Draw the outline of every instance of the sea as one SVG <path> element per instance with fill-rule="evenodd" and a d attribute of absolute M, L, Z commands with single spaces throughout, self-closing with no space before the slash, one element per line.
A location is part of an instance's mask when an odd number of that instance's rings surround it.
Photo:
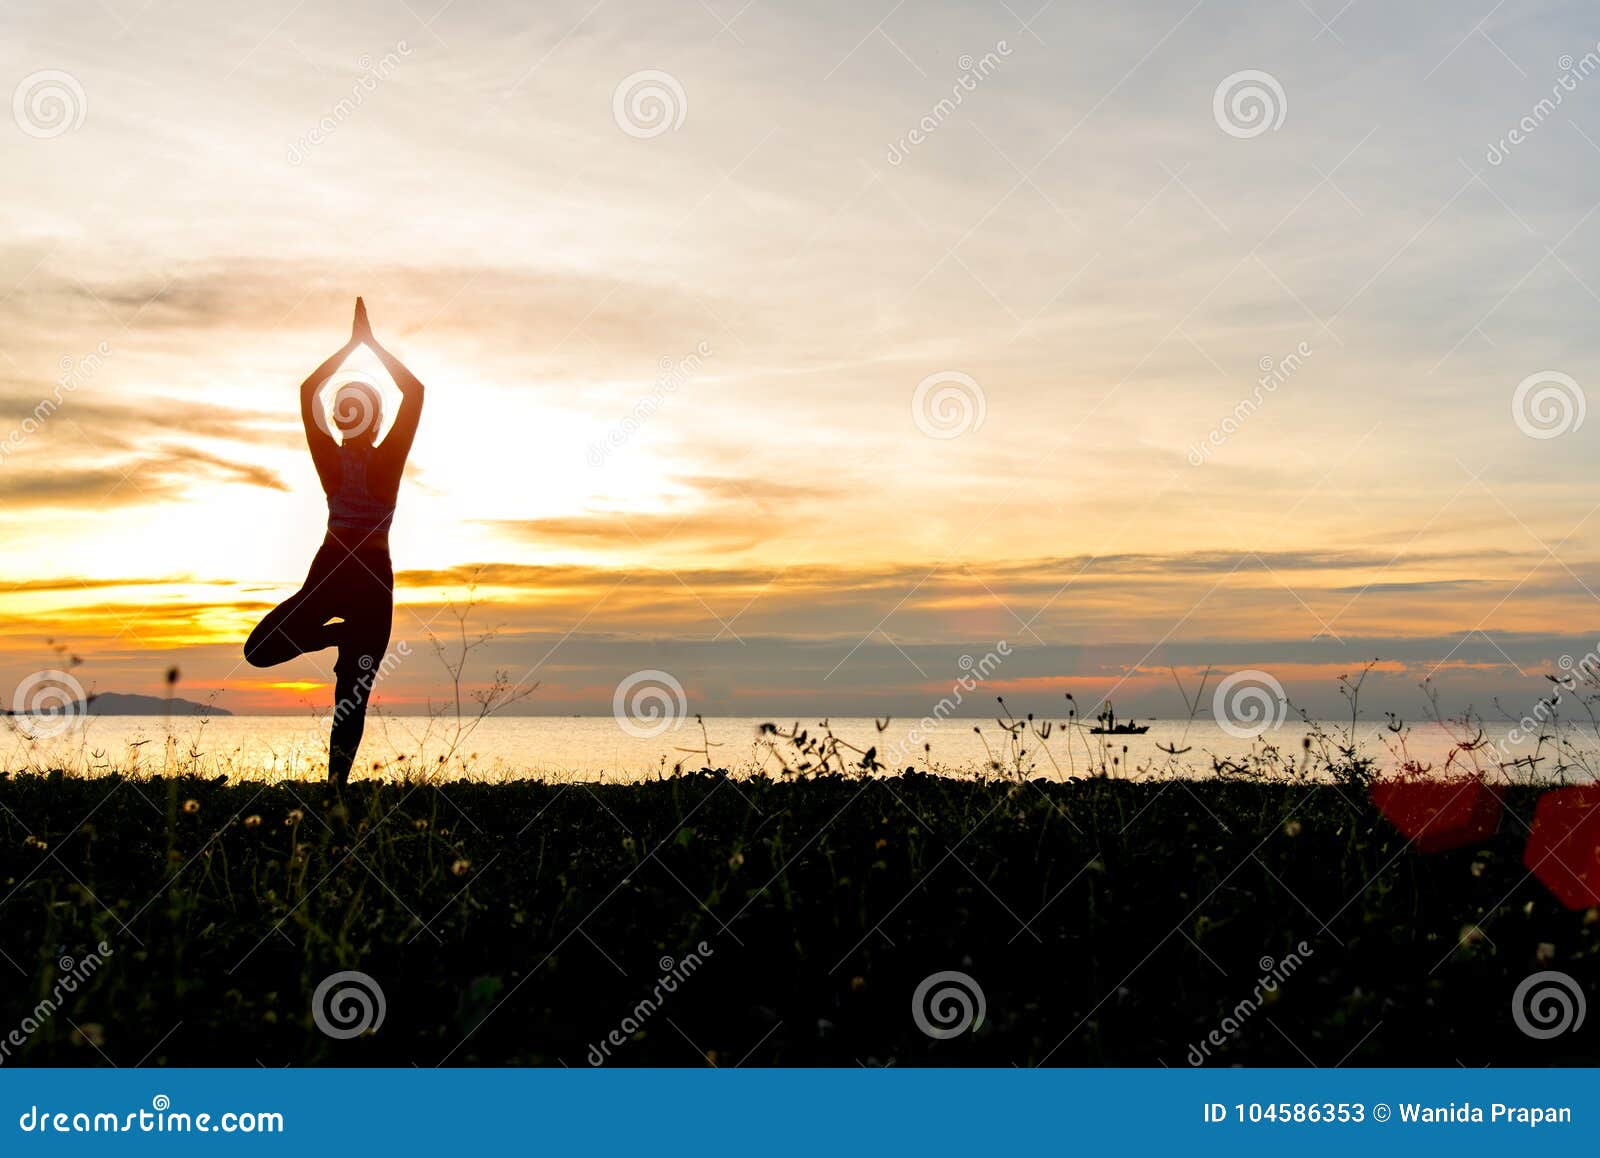
<path fill-rule="evenodd" d="M 830 733 L 838 742 L 832 767 L 857 770 L 869 749 L 888 773 L 913 768 L 959 776 L 1068 778 L 1095 774 L 1129 778 L 1247 776 L 1268 779 L 1325 778 L 1327 756 L 1351 745 L 1382 773 L 1403 768 L 1432 777 L 1477 771 L 1518 782 L 1551 780 L 1561 771 L 1568 781 L 1590 781 L 1600 769 L 1600 739 L 1572 734 L 1563 745 L 1507 735 L 1507 727 L 1478 732 L 1455 724 L 1419 723 L 1397 734 L 1381 722 L 1287 720 L 1256 734 L 1210 720 L 1154 720 L 1144 735 L 1094 736 L 1080 723 L 1025 724 L 1019 734 L 993 719 L 926 722 L 856 718 L 781 720 L 735 717 L 635 720 L 601 716 L 507 716 L 473 720 L 376 715 L 369 719 L 357 766 L 358 776 L 399 779 L 421 775 L 498 781 L 523 778 L 588 781 L 636 781 L 708 766 L 746 775 L 816 766 Z M 14 717 L 0 736 L 1 763 L 8 770 L 55 769 L 84 775 L 188 773 L 244 779 L 308 778 L 325 774 L 327 722 L 314 716 L 93 716 L 72 719 Z"/>

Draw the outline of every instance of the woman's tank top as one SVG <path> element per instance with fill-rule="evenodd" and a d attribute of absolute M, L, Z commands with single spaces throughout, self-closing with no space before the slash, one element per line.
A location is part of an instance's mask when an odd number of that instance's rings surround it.
<path fill-rule="evenodd" d="M 369 485 L 369 476 L 374 448 L 367 444 L 342 444 L 337 452 L 340 472 L 338 485 L 328 496 L 328 530 L 343 539 L 357 539 L 375 546 L 385 544 L 396 506 L 394 497 L 385 498 L 374 494 Z"/>

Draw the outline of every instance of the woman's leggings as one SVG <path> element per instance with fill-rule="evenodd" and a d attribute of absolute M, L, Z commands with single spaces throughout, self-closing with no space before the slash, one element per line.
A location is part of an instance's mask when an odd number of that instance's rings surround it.
<path fill-rule="evenodd" d="M 393 607 L 393 572 L 387 548 L 352 548 L 330 537 L 319 549 L 300 590 L 266 615 L 252 632 L 244 646 L 245 659 L 256 667 L 269 667 L 326 647 L 337 647 L 335 694 L 328 763 L 330 781 L 346 783 L 363 734 L 368 700 L 390 637 Z"/>

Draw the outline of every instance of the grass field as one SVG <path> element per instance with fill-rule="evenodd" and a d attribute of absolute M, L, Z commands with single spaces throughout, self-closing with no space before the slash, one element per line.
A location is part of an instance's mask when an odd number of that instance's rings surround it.
<path fill-rule="evenodd" d="M 1561 969 L 1593 985 L 1600 946 L 1596 914 L 1566 911 L 1520 864 L 1536 789 L 1511 789 L 1500 833 L 1477 848 L 1426 856 L 1410 850 L 1356 789 L 1325 784 L 977 780 L 927 776 L 740 779 L 702 772 L 639 785 L 477 784 L 356 786 L 339 799 L 325 786 L 13 775 L 0 780 L 0 971 L 11 977 L 0 1003 L 3 1064 L 786 1065 L 1067 1064 L 1546 1064 L 1595 1060 L 1583 1033 L 1536 1041 L 1516 1029 L 1510 1005 L 1516 984 L 1537 969 Z M 349 1039 L 328 1036 L 312 1015 L 318 984 L 348 969 L 368 974 L 384 996 L 382 1025 Z M 919 984 L 948 970 L 967 974 L 984 1016 L 953 1037 L 928 1033 L 974 1021 L 935 979 L 921 1012 L 912 1007 Z"/>

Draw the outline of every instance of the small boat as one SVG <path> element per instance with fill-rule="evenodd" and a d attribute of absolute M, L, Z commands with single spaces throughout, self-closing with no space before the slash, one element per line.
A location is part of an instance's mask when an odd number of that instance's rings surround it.
<path fill-rule="evenodd" d="M 1112 706 L 1108 703 L 1095 724 L 1088 730 L 1091 735 L 1140 735 L 1149 732 L 1149 724 L 1142 725 L 1129 721 L 1117 722 Z"/>

